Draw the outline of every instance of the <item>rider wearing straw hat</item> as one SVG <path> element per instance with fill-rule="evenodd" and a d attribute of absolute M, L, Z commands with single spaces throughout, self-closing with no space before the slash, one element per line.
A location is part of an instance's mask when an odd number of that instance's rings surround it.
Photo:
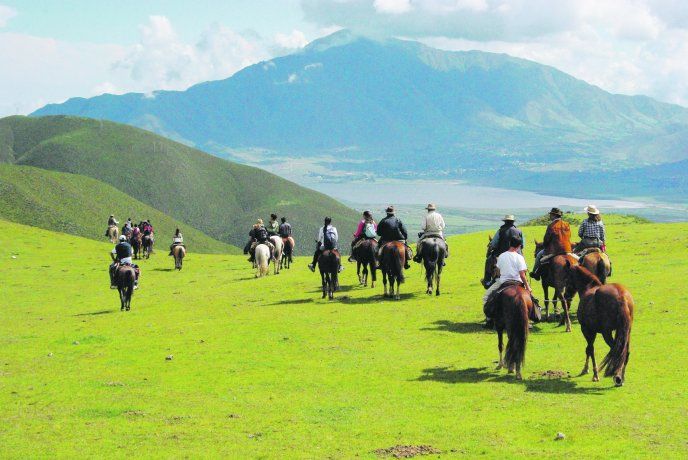
<path fill-rule="evenodd" d="M 441 214 L 436 211 L 436 206 L 431 203 L 426 206 L 427 213 L 423 217 L 421 224 L 421 231 L 418 235 L 419 239 L 417 242 L 416 253 L 413 259 L 418 263 L 422 261 L 422 246 L 423 242 L 426 238 L 437 237 L 444 239 L 443 230 L 447 227 Z M 445 258 L 449 258 L 449 250 L 445 239 L 445 245 L 446 251 Z"/>
<path fill-rule="evenodd" d="M 519 249 L 519 254 L 522 254 L 522 250 L 525 245 L 525 240 L 522 231 L 516 227 L 514 215 L 506 215 L 502 220 L 504 223 L 495 234 L 490 242 L 488 250 L 488 257 L 492 256 L 497 257 L 509 249 L 510 242 L 512 237 L 518 238 L 522 241 L 522 245 Z"/>
<path fill-rule="evenodd" d="M 578 232 L 578 236 L 582 239 L 575 248 L 575 252 L 578 253 L 588 248 L 599 248 L 605 251 L 605 243 L 606 237 L 605 226 L 601 219 L 600 210 L 593 205 L 589 205 L 583 209 L 588 214 L 588 218 L 581 223 Z"/>
<path fill-rule="evenodd" d="M 571 236 L 570 228 L 569 224 L 562 219 L 563 213 L 559 208 L 553 207 L 549 213 L 551 222 L 548 226 L 543 239 L 544 248 L 537 253 L 533 270 L 530 275 L 535 279 L 539 280 L 541 275 L 540 270 L 542 257 L 546 254 L 554 256 L 555 255 L 571 253 L 572 249 L 570 240 Z"/>

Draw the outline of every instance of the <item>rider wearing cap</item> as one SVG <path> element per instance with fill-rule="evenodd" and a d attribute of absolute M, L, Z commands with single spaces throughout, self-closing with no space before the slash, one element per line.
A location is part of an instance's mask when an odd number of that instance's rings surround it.
<path fill-rule="evenodd" d="M 111 284 L 111 289 L 116 289 L 115 278 L 116 271 L 119 265 L 129 265 L 133 267 L 136 274 L 135 289 L 138 289 L 139 267 L 135 264 L 132 261 L 133 250 L 131 246 L 127 241 L 125 236 L 123 235 L 119 237 L 119 242 L 110 253 L 113 262 L 109 269 Z"/>
<path fill-rule="evenodd" d="M 545 254 L 553 255 L 572 253 L 570 225 L 562 219 L 563 214 L 561 210 L 555 207 L 551 209 L 549 215 L 551 222 L 548 226 L 543 241 L 544 248 L 537 253 L 533 270 L 530 275 L 535 279 L 539 280 L 541 275 L 540 270 L 541 266 L 540 261 Z"/>
<path fill-rule="evenodd" d="M 427 238 L 442 238 L 445 242 L 445 258 L 449 258 L 449 252 L 448 245 L 444 239 L 443 230 L 447 227 L 441 214 L 436 211 L 436 206 L 433 204 L 428 204 L 426 208 L 427 212 L 423 217 L 421 224 L 421 232 L 418 234 L 419 238 L 416 248 L 416 254 L 414 257 L 414 261 L 418 263 L 422 262 L 422 247 L 423 241 Z"/>
<path fill-rule="evenodd" d="M 405 270 L 410 268 L 409 261 L 412 257 L 411 249 L 405 244 L 408 237 L 407 231 L 402 221 L 395 216 L 395 208 L 391 205 L 386 208 L 386 217 L 379 222 L 377 229 L 377 233 L 380 237 L 378 244 L 377 258 L 380 259 L 385 245 L 390 242 L 397 241 L 404 243 L 406 250 L 405 264 L 404 266 Z"/>

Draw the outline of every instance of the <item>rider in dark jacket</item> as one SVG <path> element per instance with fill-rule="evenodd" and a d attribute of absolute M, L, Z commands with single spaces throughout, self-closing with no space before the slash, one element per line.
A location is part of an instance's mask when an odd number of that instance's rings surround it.
<path fill-rule="evenodd" d="M 502 219 L 504 223 L 499 229 L 491 241 L 489 246 L 490 254 L 496 257 L 509 250 L 509 245 L 512 237 L 515 237 L 524 242 L 518 252 L 522 255 L 522 250 L 525 245 L 525 241 L 521 230 L 516 227 L 515 222 L 515 217 L 512 215 L 507 215 Z"/>
<path fill-rule="evenodd" d="M 379 222 L 377 228 L 377 233 L 380 237 L 378 244 L 378 259 L 381 257 L 384 246 L 388 243 L 394 241 L 401 241 L 405 243 L 408 237 L 407 231 L 402 221 L 394 215 L 395 211 L 394 207 L 390 205 L 386 210 L 386 217 Z M 410 248 L 406 247 L 407 254 L 405 262 L 405 269 L 410 269 L 409 260 L 411 259 Z"/>

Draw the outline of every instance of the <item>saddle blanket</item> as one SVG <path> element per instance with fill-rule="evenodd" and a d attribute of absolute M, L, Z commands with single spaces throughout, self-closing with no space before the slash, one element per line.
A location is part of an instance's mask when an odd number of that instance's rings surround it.
<path fill-rule="evenodd" d="M 540 261 L 541 265 L 543 265 L 547 263 L 554 257 L 562 254 L 547 254 L 542 257 Z M 568 255 L 572 257 L 577 260 L 581 259 L 580 258 L 579 256 L 573 253 L 566 253 L 566 255 Z"/>

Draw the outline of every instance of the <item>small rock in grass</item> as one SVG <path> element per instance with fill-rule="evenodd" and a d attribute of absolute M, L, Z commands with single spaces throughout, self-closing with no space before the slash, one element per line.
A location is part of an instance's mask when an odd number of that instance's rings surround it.
<path fill-rule="evenodd" d="M 173 355 L 169 355 L 165 358 L 168 362 L 169 361 L 173 360 Z"/>
<path fill-rule="evenodd" d="M 564 433 L 560 432 L 559 431 L 556 435 L 555 440 L 564 440 L 566 437 Z"/>
<path fill-rule="evenodd" d="M 49 357 L 53 357 L 53 353 L 51 352 L 49 352 L 47 356 Z"/>
<path fill-rule="evenodd" d="M 74 340 L 73 345 L 78 345 L 81 343 L 79 341 L 75 341 Z"/>
<path fill-rule="evenodd" d="M 12 254 L 11 259 L 17 259 L 17 256 L 15 255 L 13 255 Z"/>

